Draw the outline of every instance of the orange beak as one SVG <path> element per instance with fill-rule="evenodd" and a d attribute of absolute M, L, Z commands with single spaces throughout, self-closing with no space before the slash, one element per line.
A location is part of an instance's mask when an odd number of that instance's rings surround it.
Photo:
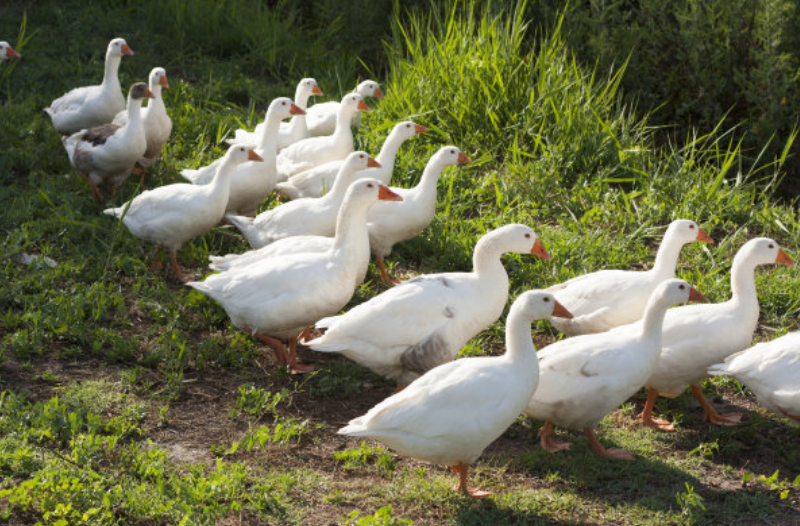
<path fill-rule="evenodd" d="M 6 56 L 9 58 L 21 58 L 21 55 L 15 50 L 10 46 L 9 46 L 6 51 Z"/>
<path fill-rule="evenodd" d="M 795 266 L 794 261 L 781 249 L 779 249 L 778 255 L 775 261 L 776 264 L 783 265 L 791 267 Z"/>
<path fill-rule="evenodd" d="M 130 47 L 126 44 L 125 44 L 121 47 L 121 51 L 123 55 L 134 55 L 134 53 Z"/>
<path fill-rule="evenodd" d="M 570 319 L 573 318 L 573 314 L 566 309 L 562 304 L 555 300 L 555 302 L 552 315 L 558 317 Z"/>
<path fill-rule="evenodd" d="M 293 115 L 306 115 L 306 111 L 301 108 L 295 104 L 293 103 L 292 102 L 290 109 L 290 114 Z"/>
<path fill-rule="evenodd" d="M 159 80 L 159 84 L 164 87 L 167 88 L 169 88 L 169 84 L 166 76 L 161 76 Z"/>
<path fill-rule="evenodd" d="M 397 194 L 384 185 L 379 185 L 378 199 L 384 201 L 402 201 L 402 197 Z"/>
<path fill-rule="evenodd" d="M 321 96 L 323 95 L 323 93 L 319 87 L 318 85 L 314 85 L 312 89 L 312 95 Z"/>
<path fill-rule="evenodd" d="M 699 228 L 696 240 L 697 241 L 705 243 L 714 244 L 714 242 L 712 238 L 701 228 Z"/>
<path fill-rule="evenodd" d="M 155 98 L 155 96 L 152 91 L 148 88 L 147 87 L 144 91 L 145 98 L 146 97 L 151 98 Z"/>
<path fill-rule="evenodd" d="M 693 287 L 690 290 L 689 298 L 688 301 L 692 301 L 700 303 L 709 303 L 708 298 L 698 291 Z"/>
<path fill-rule="evenodd" d="M 383 166 L 377 161 L 374 158 L 370 157 L 367 162 L 367 167 L 374 168 L 379 168 Z"/>
<path fill-rule="evenodd" d="M 371 110 L 370 109 L 362 99 L 357 106 L 358 110 L 366 112 L 368 112 Z"/>
<path fill-rule="evenodd" d="M 471 160 L 470 160 L 463 152 L 459 153 L 458 158 L 457 160 L 458 164 L 470 164 Z"/>
<path fill-rule="evenodd" d="M 423 126 L 416 124 L 415 125 L 415 133 L 418 134 L 422 134 L 426 133 L 430 131 L 429 129 Z"/>
<path fill-rule="evenodd" d="M 254 150 L 250 150 L 248 153 L 248 158 L 250 161 L 263 162 L 263 158 L 257 154 Z"/>
<path fill-rule="evenodd" d="M 550 255 L 548 254 L 540 240 L 537 239 L 534 244 L 532 248 L 530 253 L 535 256 L 548 261 L 551 259 Z"/>
<path fill-rule="evenodd" d="M 375 97 L 379 99 L 383 99 L 384 97 L 384 95 L 380 88 L 375 88 L 373 95 Z"/>

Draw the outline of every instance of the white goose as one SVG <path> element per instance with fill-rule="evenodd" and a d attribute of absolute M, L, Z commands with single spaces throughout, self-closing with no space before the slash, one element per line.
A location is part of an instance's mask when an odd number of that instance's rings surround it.
<path fill-rule="evenodd" d="M 708 369 L 708 373 L 713 376 L 720 375 L 730 376 L 741 382 L 753 392 L 761 404 L 777 414 L 791 419 L 800 424 L 800 355 L 800 332 L 793 332 L 771 341 L 758 344 L 746 350 L 734 354 L 725 359 L 724 363 L 716 364 Z"/>
<path fill-rule="evenodd" d="M 632 323 L 640 319 L 651 294 L 658 284 L 675 276 L 675 271 L 679 255 L 683 246 L 694 241 L 713 243 L 713 241 L 694 221 L 681 219 L 672 222 L 667 230 L 657 253 L 654 267 L 647 271 L 603 270 L 579 276 L 563 283 L 547 288 L 574 314 L 572 319 L 555 319 L 550 322 L 560 331 L 567 335 L 574 335 L 604 332 L 618 326 Z"/>
<path fill-rule="evenodd" d="M 570 316 L 568 312 L 548 292 L 530 291 L 521 295 L 512 305 L 508 315 L 505 339 L 507 350 L 503 356 L 466 358 L 443 364 L 429 371 L 406 388 L 381 402 L 364 415 L 353 420 L 337 432 L 344 435 L 373 438 L 404 455 L 447 466 L 459 473 L 460 481 L 455 489 L 476 497 L 487 496 L 489 492 L 467 487 L 468 466 L 476 460 L 487 446 L 501 435 L 515 421 L 537 388 L 539 365 L 530 332 L 532 321 L 551 316 Z"/>
<path fill-rule="evenodd" d="M 120 62 L 123 55 L 134 55 L 132 51 L 123 38 L 115 38 L 109 43 L 106 54 L 104 75 L 101 85 L 76 88 L 56 99 L 51 103 L 50 107 L 45 109 L 57 130 L 63 135 L 71 135 L 81 130 L 111 122 L 117 113 L 125 109 L 125 99 L 122 94 L 118 74 Z"/>
<path fill-rule="evenodd" d="M 336 352 L 382 375 L 397 379 L 400 385 L 408 384 L 435 366 L 451 361 L 466 342 L 499 318 L 505 305 L 509 287 L 508 277 L 500 258 L 505 252 L 530 253 L 544 259 L 550 258 L 533 230 L 522 224 L 510 224 L 488 233 L 477 242 L 473 256 L 474 272 L 456 272 L 418 276 L 380 294 L 341 315 L 320 320 L 315 326 L 328 329 L 324 335 L 307 343 L 312 350 L 322 352 Z"/>
<path fill-rule="evenodd" d="M 340 103 L 333 101 L 313 105 L 308 109 L 307 124 L 309 132 L 312 137 L 331 135 L 337 127 L 337 115 Z M 382 99 L 384 96 L 377 82 L 370 80 L 365 80 L 358 85 L 354 92 L 364 98 L 371 97 Z M 360 113 L 354 120 L 353 124 L 357 127 L 360 126 Z"/>
<path fill-rule="evenodd" d="M 276 98 L 270 105 L 267 111 L 265 120 L 267 126 L 255 151 L 265 162 L 243 164 L 238 166 L 231 179 L 229 196 L 226 208 L 226 213 L 248 216 L 254 216 L 262 202 L 272 193 L 278 178 L 276 165 L 278 128 L 281 121 L 294 115 L 301 115 L 304 111 L 287 98 Z M 180 172 L 182 176 L 194 184 L 204 185 L 212 181 L 223 157 L 197 170 L 185 169 Z"/>
<path fill-rule="evenodd" d="M 80 131 L 61 139 L 73 167 L 77 169 L 89 184 L 96 198 L 102 202 L 103 198 L 98 186 L 104 182 L 111 182 L 114 194 L 117 188 L 129 175 L 136 162 L 142 158 L 147 146 L 143 121 L 141 115 L 141 108 L 144 98 L 154 96 L 144 83 L 137 83 L 130 88 L 126 107 L 131 119 L 124 125 L 107 124 Z"/>
<path fill-rule="evenodd" d="M 306 113 L 295 115 L 288 124 L 281 122 L 277 140 L 277 151 L 280 151 L 291 144 L 310 137 L 306 121 Z M 314 78 L 303 78 L 297 86 L 294 99 L 295 104 L 302 110 L 306 111 L 309 97 L 313 95 L 319 96 L 323 94 Z M 226 141 L 230 144 L 260 144 L 263 140 L 263 136 L 267 127 L 266 120 L 257 125 L 252 133 L 239 128 L 235 132 L 235 137 Z"/>
<path fill-rule="evenodd" d="M 157 66 L 151 70 L 149 77 L 149 88 L 154 97 L 141 111 L 147 145 L 143 157 L 138 161 L 139 165 L 145 169 L 152 165 L 161 155 L 161 151 L 170 137 L 172 126 L 172 121 L 166 111 L 162 94 L 162 88 L 170 88 L 165 69 Z M 128 110 L 123 110 L 115 116 L 113 123 L 122 126 L 128 122 Z"/>
<path fill-rule="evenodd" d="M 208 231 L 219 223 L 223 215 L 228 198 L 229 183 L 236 166 L 247 161 L 259 161 L 260 157 L 249 147 L 239 145 L 230 148 L 217 172 L 213 182 L 207 185 L 175 184 L 163 186 L 142 193 L 121 207 L 103 210 L 105 214 L 115 216 L 121 220 L 133 235 L 157 245 L 153 260 L 154 267 L 160 263 L 158 258 L 161 246 L 168 249 L 171 265 L 177 277 L 182 281 L 187 281 L 177 262 L 176 253 L 185 241 Z"/>
<path fill-rule="evenodd" d="M 304 197 L 319 197 L 332 187 L 339 169 L 343 161 L 339 160 L 323 164 L 297 174 L 275 187 L 277 192 L 291 199 L 296 199 Z M 381 165 L 381 167 L 363 171 L 357 177 L 362 178 L 372 177 L 377 179 L 387 186 L 390 182 L 396 156 L 402 143 L 415 136 L 429 131 L 428 129 L 410 121 L 406 121 L 397 124 L 384 142 L 380 152 L 376 159 Z"/>
<path fill-rule="evenodd" d="M 21 58 L 21 56 L 8 42 L 4 41 L 0 41 L 0 63 L 8 59 L 13 58 Z"/>
<path fill-rule="evenodd" d="M 250 333 L 273 348 L 279 361 L 289 366 L 291 372 L 307 372 L 313 368 L 296 363 L 296 346 L 298 335 L 310 324 L 343 308 L 353 295 L 359 270 L 368 263 L 369 255 L 368 241 L 363 226 L 366 210 L 379 199 L 400 199 L 386 187 L 373 180 L 359 180 L 350 187 L 337 219 L 335 243 L 325 253 L 303 254 L 266 259 L 237 271 L 230 271 L 212 275 L 203 282 L 192 282 L 188 285 L 210 296 L 225 309 L 234 325 Z M 279 339 L 289 339 L 289 354 Z"/>
<path fill-rule="evenodd" d="M 293 175 L 325 163 L 343 159 L 354 151 L 354 141 L 350 123 L 353 116 L 357 111 L 370 111 L 359 94 L 349 94 L 343 98 L 337 114 L 336 129 L 332 135 L 323 137 L 312 137 L 293 144 L 281 151 L 277 159 L 279 182 L 283 182 Z"/>
<path fill-rule="evenodd" d="M 758 322 L 759 306 L 754 277 L 755 267 L 772 263 L 793 266 L 793 262 L 780 248 L 774 240 L 767 238 L 756 238 L 745 243 L 735 256 L 731 271 L 732 298 L 726 302 L 707 305 L 688 306 L 672 310 L 668 313 L 664 323 L 663 347 L 657 367 L 645 385 L 648 389 L 647 403 L 641 416 L 644 424 L 664 430 L 673 430 L 672 424 L 666 421 L 652 418 L 652 408 L 658 396 L 673 398 L 683 393 L 687 384 L 702 406 L 706 419 L 715 424 L 724 425 L 735 425 L 741 418 L 741 414 L 719 415 L 702 393 L 700 382 L 707 377 L 707 368 L 722 361 L 727 357 L 750 346 Z"/>
<path fill-rule="evenodd" d="M 305 198 L 283 204 L 260 214 L 254 218 L 227 214 L 226 219 L 242 232 L 251 246 L 257 249 L 281 239 L 293 236 L 306 235 L 334 236 L 338 212 L 347 190 L 354 178 L 355 173 L 369 167 L 379 166 L 377 162 L 364 152 L 360 151 L 350 154 L 341 168 L 336 183 L 329 193 L 320 198 Z"/>
<path fill-rule="evenodd" d="M 690 300 L 707 301 L 704 297 L 683 280 L 669 278 L 658 285 L 650 298 L 641 323 L 633 330 L 613 330 L 603 333 L 578 336 L 556 342 L 539 352 L 539 385 L 524 412 L 531 418 L 546 421 L 540 433 L 541 447 L 551 452 L 568 449 L 572 444 L 553 441 L 553 424 L 573 429 L 583 430 L 597 455 L 626 460 L 635 460 L 631 452 L 619 449 L 606 449 L 597 439 L 593 430 L 603 417 L 635 393 L 649 377 L 658 363 L 661 344 L 663 319 L 670 306 Z"/>
<path fill-rule="evenodd" d="M 445 146 L 432 156 L 425 168 L 419 183 L 416 187 L 409 189 L 391 188 L 404 198 L 401 203 L 390 203 L 397 206 L 375 206 L 368 215 L 368 225 L 371 249 L 384 282 L 396 284 L 397 280 L 391 278 L 385 267 L 384 258 L 388 256 L 396 243 L 415 237 L 429 225 L 435 214 L 437 199 L 437 182 L 444 168 L 458 164 L 467 164 L 472 161 L 456 146 Z"/>

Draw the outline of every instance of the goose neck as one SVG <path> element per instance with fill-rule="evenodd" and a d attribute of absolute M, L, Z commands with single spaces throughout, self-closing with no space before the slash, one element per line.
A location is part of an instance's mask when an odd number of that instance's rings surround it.
<path fill-rule="evenodd" d="M 352 117 L 356 110 L 341 103 L 337 115 L 336 122 L 336 126 L 334 131 L 334 135 L 345 133 L 350 131 L 350 128 Z"/>
<path fill-rule="evenodd" d="M 731 271 L 732 300 L 740 303 L 751 302 L 758 304 L 757 292 L 754 278 L 756 265 L 741 253 L 737 253 L 734 259 Z"/>
<path fill-rule="evenodd" d="M 506 334 L 506 355 L 510 361 L 517 362 L 523 362 L 530 359 L 535 365 L 538 371 L 538 360 L 536 356 L 536 350 L 531 337 L 531 317 L 516 309 L 512 306 L 507 319 Z"/>
<path fill-rule="evenodd" d="M 121 90 L 118 75 L 118 71 L 122 56 L 109 52 L 106 56 L 104 68 L 104 74 L 101 86 L 109 89 L 115 87 Z"/>
<path fill-rule="evenodd" d="M 393 130 L 384 142 L 380 151 L 376 159 L 381 165 L 390 167 L 391 168 L 394 164 L 398 151 L 404 140 L 396 130 Z"/>
<path fill-rule="evenodd" d="M 504 250 L 490 233 L 479 240 L 474 251 L 473 258 L 473 269 L 481 281 L 488 280 L 505 280 L 506 290 L 508 287 L 508 277 L 501 260 L 501 256 L 504 252 Z"/>
<path fill-rule="evenodd" d="M 642 321 L 641 340 L 654 340 L 658 343 L 655 347 L 657 352 L 660 352 L 661 344 L 660 346 L 663 328 L 663 324 L 667 310 L 670 306 L 665 298 L 652 295 L 648 303 Z"/>
<path fill-rule="evenodd" d="M 679 257 L 683 244 L 673 236 L 668 233 L 663 239 L 661 244 L 657 252 L 654 266 L 652 271 L 665 279 L 673 278 Z"/>
<path fill-rule="evenodd" d="M 277 155 L 277 146 L 281 120 L 273 109 L 269 109 L 265 117 L 264 127 L 264 131 L 261 137 L 260 143 L 258 146 L 266 163 L 270 161 L 265 156 L 274 157 Z"/>
<path fill-rule="evenodd" d="M 359 242 L 359 240 L 368 242 L 368 236 L 366 224 L 366 220 L 369 208 L 368 204 L 352 203 L 350 199 L 345 199 L 340 208 L 337 217 L 333 248 L 334 252 L 339 252 L 346 253 L 350 252 L 350 247 Z"/>

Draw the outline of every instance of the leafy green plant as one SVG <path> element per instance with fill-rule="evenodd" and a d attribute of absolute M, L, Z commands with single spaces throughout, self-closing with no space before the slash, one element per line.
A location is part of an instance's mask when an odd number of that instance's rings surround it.
<path fill-rule="evenodd" d="M 695 492 L 693 487 L 687 482 L 685 484 L 686 491 L 677 493 L 676 495 L 676 499 L 682 511 L 682 514 L 690 516 L 695 515 L 700 511 L 705 511 L 706 509 L 703 497 Z"/>
<path fill-rule="evenodd" d="M 334 458 L 341 463 L 344 469 L 361 469 L 372 465 L 376 466 L 379 472 L 385 476 L 390 476 L 396 468 L 396 461 L 392 454 L 383 448 L 370 446 L 366 446 L 366 442 L 362 442 L 359 447 L 347 449 L 343 451 L 334 452 Z"/>
<path fill-rule="evenodd" d="M 380 507 L 373 515 L 367 516 L 361 516 L 357 510 L 350 513 L 345 520 L 344 525 L 365 526 L 410 526 L 414 524 L 412 520 L 408 519 L 401 519 L 394 517 L 394 511 L 391 505 Z"/>

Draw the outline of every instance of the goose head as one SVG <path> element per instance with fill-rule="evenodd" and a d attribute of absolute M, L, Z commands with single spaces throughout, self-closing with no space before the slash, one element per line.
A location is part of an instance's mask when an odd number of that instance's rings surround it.
<path fill-rule="evenodd" d="M 368 168 L 380 168 L 381 164 L 364 151 L 355 151 L 346 157 L 340 169 L 340 174 L 344 173 L 347 176 L 351 175 Z"/>
<path fill-rule="evenodd" d="M 280 120 L 286 119 L 296 115 L 305 115 L 306 111 L 299 107 L 290 99 L 286 97 L 280 97 L 272 100 L 266 114 L 273 114 L 278 116 Z"/>
<path fill-rule="evenodd" d="M 345 199 L 345 202 L 350 202 L 363 203 L 370 206 L 378 201 L 402 201 L 402 198 L 378 180 L 373 178 L 366 178 L 356 180 L 348 187 Z"/>
<path fill-rule="evenodd" d="M 541 290 L 533 290 L 522 293 L 515 301 L 510 309 L 519 312 L 519 314 L 531 320 L 547 319 L 553 316 L 567 318 L 571 318 L 574 316 L 563 305 L 559 303 L 551 293 Z"/>
<path fill-rule="evenodd" d="M 144 98 L 155 98 L 155 96 L 145 83 L 140 82 L 132 85 L 129 91 L 129 99 L 136 101 L 143 101 Z"/>
<path fill-rule="evenodd" d="M 459 164 L 470 164 L 471 160 L 457 147 L 451 145 L 440 148 L 433 157 L 432 160 L 445 166 L 449 166 Z"/>
<path fill-rule="evenodd" d="M 324 95 L 319 87 L 317 81 L 313 78 L 305 78 L 300 81 L 297 88 L 297 92 L 309 96 L 313 95 L 318 96 Z"/>
<path fill-rule="evenodd" d="M 430 130 L 412 121 L 404 121 L 395 125 L 392 130 L 392 134 L 397 136 L 404 141 L 414 137 L 417 135 L 429 132 Z"/>
<path fill-rule="evenodd" d="M 366 104 L 363 99 L 361 95 L 354 93 L 350 93 L 352 94 L 345 95 L 341 101 L 341 105 L 346 108 L 351 112 L 358 110 L 366 112 L 370 112 L 370 108 Z"/>
<path fill-rule="evenodd" d="M 370 80 L 365 80 L 358 85 L 355 92 L 364 97 L 375 97 L 381 100 L 384 96 L 382 91 L 381 91 L 377 82 Z"/>
<path fill-rule="evenodd" d="M 679 219 L 673 221 L 669 226 L 665 234 L 665 239 L 674 239 L 682 245 L 697 241 L 705 243 L 714 243 L 713 239 L 701 228 L 693 221 L 684 219 Z"/>
<path fill-rule="evenodd" d="M 689 301 L 693 301 L 701 303 L 708 303 L 709 300 L 687 282 L 681 279 L 673 278 L 660 283 L 652 293 L 653 300 L 658 302 L 665 306 L 670 306 L 685 303 Z"/>
<path fill-rule="evenodd" d="M 151 90 L 154 90 L 158 87 L 169 88 L 169 84 L 167 79 L 167 75 L 165 69 L 161 67 L 156 67 L 151 70 L 149 77 L 149 85 Z"/>
<path fill-rule="evenodd" d="M 134 55 L 134 53 L 123 38 L 116 38 L 111 40 L 108 46 L 107 51 L 107 56 L 121 57 L 123 55 Z"/>
<path fill-rule="evenodd" d="M 226 158 L 230 159 L 232 163 L 237 165 L 248 161 L 263 162 L 263 159 L 254 151 L 255 147 L 251 145 L 245 145 L 237 144 L 239 145 L 234 145 L 229 148 L 226 154 Z"/>
<path fill-rule="evenodd" d="M 533 230 L 526 225 L 520 224 L 511 224 L 499 228 L 489 233 L 482 238 L 481 241 L 485 240 L 491 244 L 496 246 L 502 253 L 509 252 L 523 254 L 530 254 L 545 260 L 550 260 L 550 256 Z"/>
<path fill-rule="evenodd" d="M 795 266 L 794 262 L 780 247 L 777 242 L 769 238 L 755 238 L 744 244 L 737 253 L 734 259 L 734 267 L 740 261 L 749 261 L 753 266 L 769 264 L 775 264 L 789 266 Z"/>
<path fill-rule="evenodd" d="M 0 62 L 10 58 L 21 58 L 21 55 L 10 45 L 4 41 L 0 41 Z"/>

